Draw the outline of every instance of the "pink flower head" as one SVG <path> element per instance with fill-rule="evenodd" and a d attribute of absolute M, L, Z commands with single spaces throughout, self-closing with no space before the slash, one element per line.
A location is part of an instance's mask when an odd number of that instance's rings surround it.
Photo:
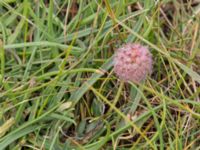
<path fill-rule="evenodd" d="M 137 44 L 127 43 L 129 44 L 126 44 L 117 50 L 114 59 L 114 71 L 119 78 L 127 82 L 128 81 L 136 82 L 137 83 L 145 79 L 148 74 L 151 74 L 152 70 L 152 66 L 153 62 L 152 60 L 152 56 L 147 47 Z"/>

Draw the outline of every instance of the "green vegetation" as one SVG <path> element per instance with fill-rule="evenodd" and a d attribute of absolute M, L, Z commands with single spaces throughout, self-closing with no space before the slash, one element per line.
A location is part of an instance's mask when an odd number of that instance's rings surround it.
<path fill-rule="evenodd" d="M 19 149 L 54 150 L 84 149 L 88 150 L 107 149 L 119 150 L 128 149 L 186 150 L 193 149 L 200 149 L 200 15 L 200 0 L 194 0 L 97 0 L 0 0 L 0 149 L 19 150 Z M 153 56 L 154 62 L 153 73 L 142 84 L 124 83 L 117 78 L 113 71 L 113 57 L 115 50 L 123 44 L 123 43 L 134 42 L 148 46 Z"/>

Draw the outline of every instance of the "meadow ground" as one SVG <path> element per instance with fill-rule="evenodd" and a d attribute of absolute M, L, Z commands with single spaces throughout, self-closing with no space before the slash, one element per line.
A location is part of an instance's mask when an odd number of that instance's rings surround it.
<path fill-rule="evenodd" d="M 0 0 L 0 149 L 16 150 L 23 149 L 45 150 L 82 149 L 90 150 L 105 149 L 123 150 L 127 149 L 190 150 L 200 149 L 200 0 L 194 0 L 84 0 Z M 144 81 L 140 83 L 125 83 L 119 79 L 113 71 L 113 57 L 117 48 L 126 43 L 132 42 L 148 46 L 153 56 L 154 64 L 152 74 Z"/>

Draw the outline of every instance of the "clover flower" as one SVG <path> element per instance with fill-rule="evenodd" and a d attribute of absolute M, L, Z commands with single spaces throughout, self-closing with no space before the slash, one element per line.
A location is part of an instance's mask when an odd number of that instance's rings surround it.
<path fill-rule="evenodd" d="M 130 81 L 138 83 L 145 79 L 148 74 L 151 74 L 152 70 L 152 66 L 153 62 L 151 53 L 150 52 L 147 47 L 137 44 L 127 43 L 129 44 L 126 44 L 117 50 L 115 55 L 114 58 L 114 71 L 116 74 L 120 79 L 126 81 L 124 82 Z"/>

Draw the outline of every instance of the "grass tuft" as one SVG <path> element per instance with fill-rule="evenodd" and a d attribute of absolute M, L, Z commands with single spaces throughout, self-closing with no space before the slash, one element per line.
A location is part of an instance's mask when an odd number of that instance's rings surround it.
<path fill-rule="evenodd" d="M 0 0 L 0 150 L 7 149 L 15 150 L 22 149 L 46 149 L 50 150 L 79 149 L 91 150 L 96 149 L 162 149 L 179 150 L 200 149 L 200 63 L 200 2 L 196 0 L 168 0 L 158 1 L 128 0 L 105 0 L 101 1 L 91 0 L 46 0 L 42 1 L 16 0 Z M 135 84 L 130 82 L 126 83 L 117 78 L 113 72 L 113 59 L 115 50 L 123 44 L 129 42 L 140 43 L 149 47 L 154 59 L 153 73 L 144 82 Z"/>

